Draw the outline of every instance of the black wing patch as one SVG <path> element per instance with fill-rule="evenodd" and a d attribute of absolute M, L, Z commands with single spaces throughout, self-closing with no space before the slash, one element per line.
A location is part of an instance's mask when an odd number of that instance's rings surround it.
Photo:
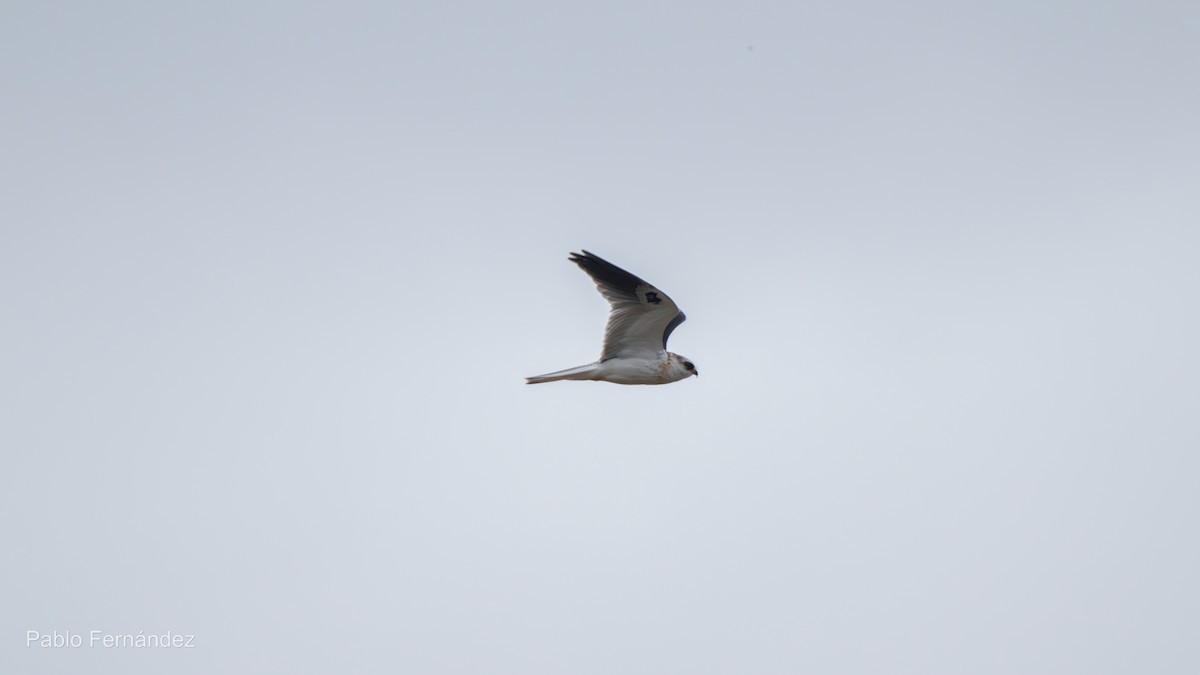
<path fill-rule="evenodd" d="M 683 312 L 679 312 L 665 328 L 663 336 L 663 349 L 666 350 L 669 337 L 673 330 L 686 320 L 686 316 Z"/>
<path fill-rule="evenodd" d="M 663 301 L 659 298 L 656 292 L 651 291 L 646 293 L 646 302 L 657 305 Z"/>

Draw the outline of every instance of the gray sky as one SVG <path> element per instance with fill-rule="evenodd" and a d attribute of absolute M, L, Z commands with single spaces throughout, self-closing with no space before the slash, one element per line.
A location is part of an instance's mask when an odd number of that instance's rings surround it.
<path fill-rule="evenodd" d="M 1188 673 L 1199 672 L 1200 296 L 1200 5 L 1188 2 L 980 2 L 294 3 L 5 3 L 0 12 L 0 341 L 0 435 L 7 467 L 0 475 L 0 659 L 12 673 L 202 673 L 329 672 L 575 674 Z M 704 376 L 664 388 L 572 382 L 526 387 L 521 377 L 587 363 L 598 355 L 606 304 L 565 255 L 584 246 L 662 287 L 690 316 L 670 345 L 696 362 Z M 195 649 L 26 648 L 28 632 L 195 634 Z"/>

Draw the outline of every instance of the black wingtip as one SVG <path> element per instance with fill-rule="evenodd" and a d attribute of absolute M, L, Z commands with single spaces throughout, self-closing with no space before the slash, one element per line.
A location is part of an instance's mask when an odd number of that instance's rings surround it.
<path fill-rule="evenodd" d="M 637 286 L 646 283 L 644 280 L 584 249 L 582 254 L 572 252 L 569 260 L 577 265 L 593 278 L 596 282 L 628 294 L 635 294 Z"/>

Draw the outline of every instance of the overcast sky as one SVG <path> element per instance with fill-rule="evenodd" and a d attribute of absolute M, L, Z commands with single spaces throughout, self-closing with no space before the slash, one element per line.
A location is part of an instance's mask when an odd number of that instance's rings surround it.
<path fill-rule="evenodd" d="M 1187 2 L 919 2 L 376 2 L 13 2 L 0 8 L 0 440 L 0 660 L 11 673 L 790 674 L 1200 673 L 1200 317 L 1200 4 Z M 663 288 L 689 315 L 670 343 L 704 374 L 663 388 L 571 381 L 527 387 L 522 377 L 588 363 L 598 355 L 607 306 L 566 254 L 585 247 Z M 194 634 L 194 649 L 89 648 L 90 634 Z M 83 634 L 81 648 L 27 647 L 27 631 Z"/>

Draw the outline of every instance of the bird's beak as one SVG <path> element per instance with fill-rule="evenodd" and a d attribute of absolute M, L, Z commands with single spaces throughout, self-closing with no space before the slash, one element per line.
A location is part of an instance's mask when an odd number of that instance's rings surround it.
<path fill-rule="evenodd" d="M 694 370 L 694 375 L 698 377 L 699 376 L 699 372 L 698 370 Z"/>

